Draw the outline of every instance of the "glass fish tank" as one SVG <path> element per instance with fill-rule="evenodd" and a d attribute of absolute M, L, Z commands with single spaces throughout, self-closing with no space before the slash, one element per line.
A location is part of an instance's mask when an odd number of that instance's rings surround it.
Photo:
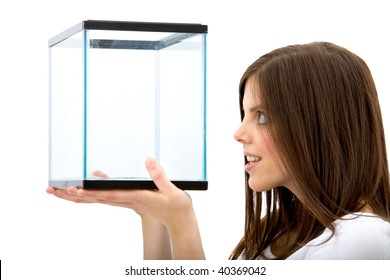
<path fill-rule="evenodd" d="M 75 186 L 87 189 L 152 189 L 156 188 L 145 167 L 145 158 L 154 157 L 163 167 L 169 179 L 178 187 L 184 190 L 206 190 L 208 185 L 207 179 L 206 136 L 206 47 L 207 25 L 196 24 L 86 20 L 56 35 L 48 41 L 49 53 L 49 186 L 60 188 Z M 93 176 L 95 171 L 107 173 L 107 178 Z"/>

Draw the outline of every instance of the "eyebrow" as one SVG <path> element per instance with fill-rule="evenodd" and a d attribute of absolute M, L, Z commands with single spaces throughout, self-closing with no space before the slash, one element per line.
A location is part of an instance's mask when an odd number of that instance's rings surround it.
<path fill-rule="evenodd" d="M 257 104 L 259 105 L 256 105 L 250 108 L 249 111 L 250 112 L 259 111 L 260 109 L 260 111 L 264 110 L 264 106 L 261 104 Z"/>

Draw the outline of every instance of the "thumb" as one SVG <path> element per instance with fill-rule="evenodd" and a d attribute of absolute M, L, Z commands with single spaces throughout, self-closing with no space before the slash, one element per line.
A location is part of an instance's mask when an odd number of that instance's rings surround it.
<path fill-rule="evenodd" d="M 147 158 L 145 162 L 146 168 L 150 176 L 155 184 L 159 190 L 163 191 L 172 188 L 173 184 L 170 182 L 163 169 L 157 162 L 155 159 L 151 158 Z"/>

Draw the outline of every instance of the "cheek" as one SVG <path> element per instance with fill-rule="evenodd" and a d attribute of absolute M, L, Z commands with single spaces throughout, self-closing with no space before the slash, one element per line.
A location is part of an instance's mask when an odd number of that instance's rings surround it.
<path fill-rule="evenodd" d="M 271 137 L 266 133 L 262 133 L 260 137 L 257 139 L 256 144 L 259 154 L 262 158 L 262 162 L 260 166 L 259 173 L 252 175 L 254 181 L 261 181 L 265 180 L 274 187 L 278 185 L 284 185 L 289 181 L 289 177 L 285 165 L 278 154 L 278 150 L 277 150 Z"/>
<path fill-rule="evenodd" d="M 264 156 L 274 153 L 272 154 L 276 154 L 276 152 L 271 136 L 265 131 L 261 131 L 261 130 L 258 132 L 258 136 L 256 140 L 256 146 L 259 152 L 260 152 L 260 156 Z"/>

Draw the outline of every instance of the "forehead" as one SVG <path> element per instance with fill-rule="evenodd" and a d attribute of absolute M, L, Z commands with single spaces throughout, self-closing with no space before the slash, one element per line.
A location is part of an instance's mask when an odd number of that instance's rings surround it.
<path fill-rule="evenodd" d="M 243 108 L 245 111 L 249 110 L 254 107 L 259 107 L 262 103 L 258 85 L 256 83 L 254 77 L 249 77 L 245 84 L 245 86 L 243 98 Z"/>

